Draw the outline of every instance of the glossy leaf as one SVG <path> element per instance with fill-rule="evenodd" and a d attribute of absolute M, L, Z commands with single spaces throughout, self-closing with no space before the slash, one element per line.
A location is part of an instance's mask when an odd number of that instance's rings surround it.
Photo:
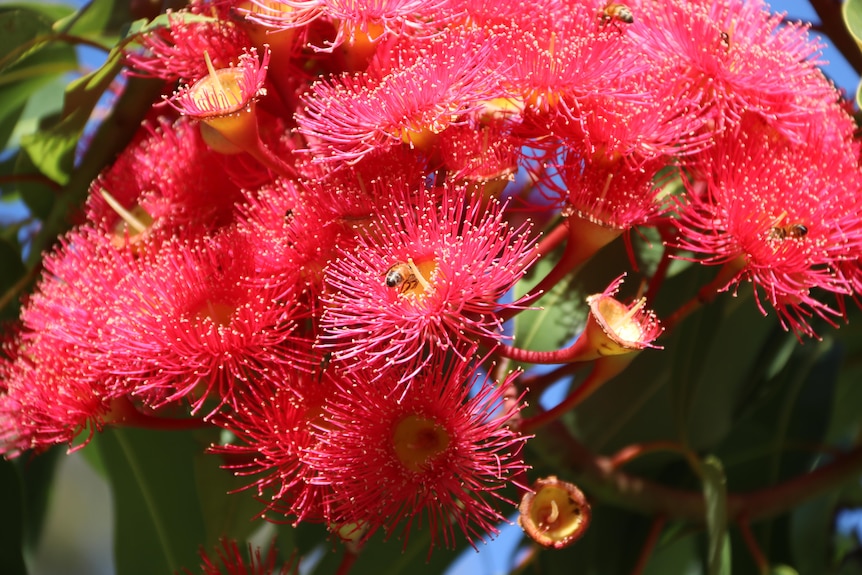
<path fill-rule="evenodd" d="M 218 455 L 201 452 L 194 456 L 195 483 L 202 510 L 206 532 L 206 544 L 211 547 L 222 537 L 244 542 L 256 528 L 260 528 L 260 522 L 256 520 L 264 505 L 254 498 L 255 489 L 240 489 L 252 482 L 253 478 L 235 477 L 231 472 L 220 467 L 221 459 Z M 217 441 L 217 431 L 197 434 L 201 444 L 207 445 Z"/>
<path fill-rule="evenodd" d="M 577 305 L 572 301 L 576 297 L 568 290 L 572 285 L 561 281 L 551 292 L 542 296 L 532 307 L 541 308 L 522 311 L 515 319 L 515 337 L 514 344 L 524 349 L 547 351 L 558 349 L 573 334 L 575 327 L 574 309 Z M 529 274 L 516 285 L 514 299 L 522 297 L 554 268 L 559 258 L 558 257 L 547 257 L 536 263 L 530 270 Z M 566 302 L 571 302 L 572 315 L 561 314 L 559 306 L 566 305 Z"/>
<path fill-rule="evenodd" d="M 858 44 L 862 43 L 862 0 L 845 0 L 842 5 L 842 14 L 845 25 Z"/>
<path fill-rule="evenodd" d="M 193 566 L 199 564 L 198 547 L 206 542 L 205 532 L 195 479 L 194 458 L 204 447 L 188 433 L 117 428 L 105 431 L 99 439 L 99 445 L 112 487 L 115 517 L 115 550 L 118 575 L 146 575 L 172 573 L 183 566 Z"/>
<path fill-rule="evenodd" d="M 65 18 L 57 23 L 56 28 L 68 34 L 78 36 L 96 38 L 106 35 L 116 36 L 119 32 L 120 24 L 127 22 L 131 19 L 129 13 L 129 2 L 120 0 L 91 0 L 78 12 Z"/>
<path fill-rule="evenodd" d="M 459 547 L 455 549 L 436 548 L 429 556 L 430 536 L 427 529 L 414 525 L 411 529 L 407 545 L 394 536 L 385 541 L 381 533 L 375 534 L 364 546 L 351 570 L 352 573 L 373 573 L 377 575 L 436 575 L 443 572 L 464 545 L 463 537 L 459 536 Z M 311 573 L 325 575 L 338 572 L 344 558 L 344 547 L 334 549 L 330 543 L 323 543 L 324 556 Z"/>
<path fill-rule="evenodd" d="M 29 454 L 14 461 L 23 483 L 24 489 L 24 507 L 26 514 L 24 537 L 24 549 L 33 549 L 38 545 L 47 512 L 49 496 L 59 459 L 65 452 L 65 446 L 56 446 L 38 455 Z"/>
<path fill-rule="evenodd" d="M 46 46 L 42 40 L 52 33 L 52 20 L 43 14 L 34 10 L 21 7 L 9 9 L 0 7 L 0 73 L 35 51 Z"/>
<path fill-rule="evenodd" d="M 839 498 L 839 492 L 835 491 L 824 497 L 803 504 L 792 513 L 790 524 L 790 548 L 793 553 L 793 566 L 803 573 L 826 573 L 831 569 L 832 541 L 832 533 L 834 526 L 836 505 Z"/>
<path fill-rule="evenodd" d="M 133 22 L 128 33 L 129 36 L 147 33 L 160 28 L 169 27 L 172 21 L 181 21 L 185 23 L 204 22 L 213 22 L 215 19 L 204 14 L 194 14 L 186 12 L 176 12 L 169 15 L 165 14 L 161 14 L 150 20 L 141 19 Z"/>
<path fill-rule="evenodd" d="M 730 575 L 730 541 L 727 531 L 727 489 L 726 480 L 722 464 L 717 458 L 711 456 L 703 459 L 700 469 L 702 474 L 703 490 L 706 506 L 706 521 L 709 540 L 708 549 L 708 575 Z"/>
<path fill-rule="evenodd" d="M 666 541 L 660 541 L 649 558 L 643 575 L 665 575 L 681 573 L 690 573 L 693 566 L 698 565 L 701 559 L 702 553 L 697 543 L 697 538 L 691 534 L 668 537 Z"/>
<path fill-rule="evenodd" d="M 5 574 L 12 575 L 26 575 L 27 571 L 24 561 L 23 552 L 24 535 L 23 531 L 24 517 L 23 500 L 23 485 L 17 470 L 12 462 L 0 458 L 0 508 L 4 509 L 2 520 L 0 524 L 0 566 Z"/>
<path fill-rule="evenodd" d="M 116 50 L 101 68 L 70 84 L 66 91 L 63 116 L 57 124 L 48 129 L 29 135 L 21 140 L 21 144 L 33 162 L 45 176 L 60 184 L 68 183 L 73 165 L 75 150 L 84 128 L 99 100 L 108 88 L 122 67 L 121 51 Z"/>
<path fill-rule="evenodd" d="M 17 246 L 4 238 L 0 238 L 0 269 L 4 270 L 0 278 L 0 297 L 7 293 L 25 274 L 25 268 L 21 259 L 20 252 Z M 10 320 L 17 315 L 17 310 L 13 305 L 7 308 L 0 310 L 0 320 Z"/>

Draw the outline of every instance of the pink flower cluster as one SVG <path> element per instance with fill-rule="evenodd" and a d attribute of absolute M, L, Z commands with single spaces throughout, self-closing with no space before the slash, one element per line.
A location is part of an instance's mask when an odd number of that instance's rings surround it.
<path fill-rule="evenodd" d="M 473 542 L 494 533 L 514 487 L 525 486 L 516 373 L 488 375 L 491 354 L 510 339 L 503 322 L 531 305 L 510 295 L 531 264 L 549 255 L 524 213 L 542 225 L 564 220 L 572 268 L 636 226 L 659 228 L 677 256 L 725 266 L 723 290 L 751 282 L 763 313 L 773 307 L 787 328 L 812 335 L 811 315 L 840 319 L 845 298 L 862 289 L 862 176 L 852 120 L 816 64 L 818 49 L 802 26 L 785 23 L 760 2 L 744 0 L 628 1 L 625 5 L 598 0 L 480 1 L 199 0 L 141 39 L 143 50 L 126 55 L 131 72 L 163 78 L 168 106 L 157 104 L 132 143 L 93 183 L 83 222 L 44 259 L 44 276 L 4 343 L 0 369 L 0 452 L 8 456 L 73 440 L 109 425 L 215 425 L 235 439 L 211 448 L 229 471 L 249 479 L 269 518 L 325 522 L 351 541 L 425 521 L 442 544 L 452 545 L 456 530 Z M 629 348 L 645 349 L 662 331 L 640 301 L 618 323 L 649 319 Z M 668 195 L 674 177 L 680 193 Z"/>

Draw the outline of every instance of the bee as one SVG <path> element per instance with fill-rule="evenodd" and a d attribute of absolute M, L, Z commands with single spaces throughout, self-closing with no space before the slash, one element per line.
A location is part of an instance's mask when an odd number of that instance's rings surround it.
<path fill-rule="evenodd" d="M 771 228 L 768 234 L 768 238 L 775 240 L 783 240 L 787 238 L 803 238 L 808 232 L 808 228 L 802 224 L 797 223 L 784 226 L 776 226 Z"/>
<path fill-rule="evenodd" d="M 397 288 L 400 294 L 413 289 L 417 286 L 419 282 L 409 264 L 402 262 L 398 262 L 391 266 L 385 273 L 385 282 L 388 288 Z"/>
<path fill-rule="evenodd" d="M 623 4 L 613 2 L 606 5 L 600 14 L 601 21 L 605 24 L 612 22 L 621 22 L 627 24 L 632 24 L 634 21 L 634 17 L 630 8 Z"/>

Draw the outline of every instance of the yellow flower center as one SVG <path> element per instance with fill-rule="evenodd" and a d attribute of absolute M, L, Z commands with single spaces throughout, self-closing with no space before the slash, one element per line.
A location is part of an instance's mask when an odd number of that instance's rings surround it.
<path fill-rule="evenodd" d="M 394 450 L 397 457 L 401 464 L 410 471 L 416 473 L 421 472 L 433 459 L 446 451 L 450 443 L 450 437 L 447 431 L 437 422 L 432 419 L 415 415 L 407 415 L 396 424 L 392 439 Z"/>

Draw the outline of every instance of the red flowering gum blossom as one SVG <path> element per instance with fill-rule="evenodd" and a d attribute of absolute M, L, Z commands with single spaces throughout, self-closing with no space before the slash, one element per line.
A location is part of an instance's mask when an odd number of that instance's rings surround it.
<path fill-rule="evenodd" d="M 494 501 L 513 504 L 501 491 L 527 468 L 519 455 L 525 439 L 505 425 L 520 407 L 516 401 L 502 405 L 515 373 L 499 386 L 476 374 L 467 362 L 436 360 L 418 372 L 406 390 L 395 373 L 375 382 L 371 371 L 361 370 L 337 381 L 338 391 L 329 396 L 326 420 L 320 427 L 320 442 L 307 452 L 308 463 L 318 472 L 314 482 L 332 489 L 329 505 L 330 521 L 337 526 L 348 524 L 367 529 L 366 538 L 382 527 L 389 536 L 403 520 L 405 546 L 411 525 L 427 521 L 433 547 L 441 541 L 448 547 L 454 546 L 454 531 L 461 531 L 471 543 L 497 532 L 496 523 L 505 520 Z"/>
<path fill-rule="evenodd" d="M 216 68 L 226 67 L 237 60 L 250 45 L 249 37 L 232 22 L 220 19 L 203 20 L 203 16 L 181 11 L 167 15 L 169 25 L 157 28 L 143 35 L 140 41 L 145 51 L 138 53 L 126 53 L 125 59 L 134 74 L 155 77 L 170 81 L 194 82 L 207 75 L 209 71 L 202 55 L 206 52 Z M 189 15 L 193 20 L 187 19 Z"/>
<path fill-rule="evenodd" d="M 123 294 L 116 323 L 118 339 L 112 352 L 126 360 L 115 368 L 150 405 L 157 406 L 183 399 L 190 402 L 194 413 L 204 408 L 210 416 L 224 404 L 237 405 L 238 393 L 265 384 L 268 377 L 281 373 L 282 368 L 307 366 L 310 343 L 298 335 L 297 325 L 306 315 L 296 300 L 275 298 L 276 289 L 251 281 L 251 259 L 247 252 L 248 246 L 236 232 L 204 241 L 167 243 L 152 260 L 117 287 Z"/>
<path fill-rule="evenodd" d="M 807 319 L 813 312 L 826 319 L 839 313 L 816 299 L 818 289 L 844 296 L 853 291 L 842 271 L 847 262 L 857 260 L 862 246 L 862 176 L 857 162 L 858 148 L 846 142 L 828 145 L 812 125 L 807 145 L 793 144 L 758 119 L 748 117 L 737 132 L 721 139 L 711 153 L 691 168 L 694 177 L 686 179 L 687 194 L 678 207 L 680 232 L 676 246 L 702 255 L 702 263 L 724 265 L 724 290 L 746 281 L 754 285 L 759 308 L 765 314 L 764 301 L 776 309 L 783 326 L 799 334 L 815 335 Z"/>
<path fill-rule="evenodd" d="M 236 541 L 222 538 L 220 542 L 220 547 L 215 548 L 216 560 L 201 547 L 200 554 L 202 562 L 200 571 L 194 572 L 188 569 L 184 569 L 185 575 L 194 575 L 198 572 L 202 575 L 221 575 L 225 572 L 229 575 L 290 575 L 298 573 L 298 563 L 291 558 L 279 568 L 277 564 L 278 549 L 272 543 L 264 557 L 261 548 L 248 544 L 247 556 L 241 551 Z"/>
<path fill-rule="evenodd" d="M 319 51 L 329 51 L 345 42 L 348 46 L 345 51 L 348 58 L 356 51 L 377 43 L 389 36 L 414 35 L 431 35 L 439 30 L 441 19 L 440 9 L 448 4 L 448 0 L 292 0 L 280 2 L 253 0 L 270 8 L 266 11 L 259 11 L 252 18 L 277 30 L 287 30 L 302 26 L 318 18 L 329 21 L 336 29 L 336 38 L 324 41 L 323 46 L 312 46 Z M 282 6 L 278 11 L 276 5 Z"/>
<path fill-rule="evenodd" d="M 525 10 L 510 22 L 493 26 L 493 32 L 500 47 L 496 52 L 503 81 L 512 95 L 525 103 L 529 125 L 533 124 L 536 137 L 547 137 L 548 122 L 580 122 L 580 99 L 595 94 L 609 95 L 622 93 L 624 85 L 620 79 L 646 70 L 648 62 L 642 58 L 640 49 L 623 34 L 608 31 L 602 24 L 596 8 L 582 3 L 570 3 L 565 10 Z"/>
<path fill-rule="evenodd" d="M 334 360 L 380 369 L 451 349 L 461 354 L 478 338 L 502 339 L 499 311 L 519 304 L 501 302 L 502 296 L 512 288 L 535 257 L 527 225 L 514 229 L 504 220 L 502 210 L 495 201 L 484 203 L 476 198 L 463 196 L 459 189 L 443 189 L 439 204 L 424 194 L 412 201 L 406 193 L 378 211 L 364 234 L 357 238 L 357 247 L 332 263 L 326 270 L 327 290 L 322 297 L 323 305 L 321 346 L 334 350 Z"/>
<path fill-rule="evenodd" d="M 822 46 L 808 37 L 807 27 L 787 21 L 782 14 L 772 14 L 763 0 L 699 0 L 686 2 L 664 2 L 642 3 L 634 16 L 645 25 L 633 27 L 638 49 L 666 60 L 664 68 L 677 77 L 677 82 L 691 90 L 688 99 L 700 100 L 701 105 L 711 108 L 710 116 L 715 130 L 732 129 L 745 113 L 755 113 L 794 142 L 804 142 L 806 126 L 816 121 L 817 110 L 837 100 L 834 88 L 817 67 L 816 59 Z"/>
<path fill-rule="evenodd" d="M 115 287 L 136 268 L 131 253 L 115 249 L 107 238 L 88 227 L 68 232 L 54 252 L 44 258 L 45 274 L 34 293 L 22 310 L 20 330 L 4 344 L 6 359 L 0 359 L 3 391 L 0 395 L 0 453 L 16 455 L 23 449 L 43 450 L 55 444 L 69 443 L 88 427 L 91 435 L 110 420 L 114 401 L 130 393 L 131 389 L 116 373 L 114 350 L 116 338 L 113 328 L 119 294 Z"/>
<path fill-rule="evenodd" d="M 305 96 L 296 118 L 300 132 L 306 136 L 316 161 L 332 161 L 354 163 L 372 152 L 403 144 L 429 151 L 438 134 L 451 125 L 465 122 L 468 114 L 477 109 L 482 101 L 502 96 L 498 77 L 492 68 L 494 44 L 481 31 L 461 32 L 447 31 L 412 53 L 408 48 L 388 69 L 316 82 Z"/>
<path fill-rule="evenodd" d="M 328 379 L 284 369 L 279 380 L 262 386 L 253 393 L 245 393 L 235 410 L 214 417 L 214 423 L 232 432 L 238 438 L 234 443 L 212 446 L 209 451 L 222 456 L 225 468 L 240 477 L 250 477 L 254 479 L 246 488 L 254 488 L 266 507 L 261 514 L 264 518 L 279 522 L 286 516 L 293 518 L 296 523 L 303 521 L 324 521 L 328 516 L 324 508 L 324 496 L 329 490 L 328 486 L 316 485 L 311 481 L 316 470 L 305 461 L 304 452 L 316 445 L 321 431 L 313 426 L 322 418 L 326 395 L 338 392 Z M 271 511 L 277 516 L 267 515 Z"/>
<path fill-rule="evenodd" d="M 93 182 L 87 204 L 87 215 L 108 233 L 113 233 L 118 244 L 124 243 L 126 233 L 131 241 L 146 239 L 160 243 L 176 235 L 193 236 L 204 235 L 230 223 L 234 216 L 234 206 L 242 197 L 238 183 L 234 182 L 226 169 L 232 162 L 206 145 L 197 128 L 188 118 L 171 119 L 161 118 L 141 128 L 138 141 L 125 149 L 115 162 Z M 107 192 L 123 207 L 145 225 L 143 231 L 120 218 L 116 209 L 105 201 L 102 191 Z"/>

